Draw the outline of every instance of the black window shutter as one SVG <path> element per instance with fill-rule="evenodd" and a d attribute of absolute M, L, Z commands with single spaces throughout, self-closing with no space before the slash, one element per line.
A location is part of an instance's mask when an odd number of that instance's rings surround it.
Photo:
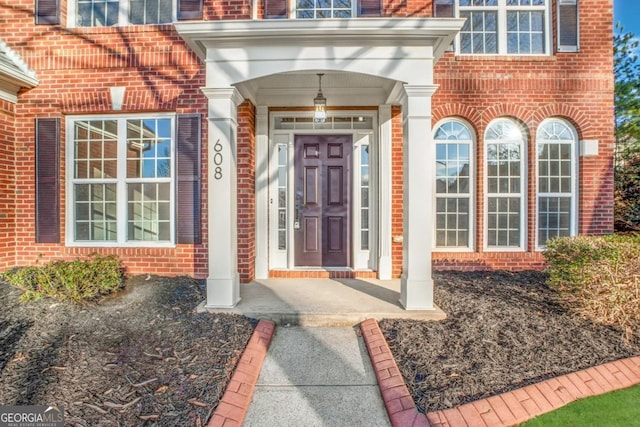
<path fill-rule="evenodd" d="M 265 6 L 264 15 L 265 19 L 282 19 L 287 18 L 288 14 L 287 1 L 285 0 L 265 0 Z"/>
<path fill-rule="evenodd" d="M 197 114 L 186 114 L 177 116 L 177 142 L 176 146 L 177 156 L 176 204 L 177 210 L 177 243 L 188 244 L 196 244 L 201 243 L 201 122 L 201 116 Z"/>
<path fill-rule="evenodd" d="M 60 24 L 60 9 L 59 0 L 35 0 L 35 24 Z"/>
<path fill-rule="evenodd" d="M 203 18 L 203 0 L 178 0 L 178 7 L 177 20 L 199 20 Z"/>
<path fill-rule="evenodd" d="M 381 16 L 381 0 L 358 0 L 358 12 L 359 16 Z"/>
<path fill-rule="evenodd" d="M 439 17 L 455 17 L 454 10 L 454 0 L 434 0 L 434 16 Z"/>
<path fill-rule="evenodd" d="M 60 235 L 59 168 L 60 146 L 60 122 L 58 118 L 36 119 L 36 243 L 60 243 Z"/>
<path fill-rule="evenodd" d="M 578 0 L 558 0 L 558 14 L 557 18 L 558 26 L 558 52 L 577 52 L 579 49 L 579 30 L 578 7 Z"/>

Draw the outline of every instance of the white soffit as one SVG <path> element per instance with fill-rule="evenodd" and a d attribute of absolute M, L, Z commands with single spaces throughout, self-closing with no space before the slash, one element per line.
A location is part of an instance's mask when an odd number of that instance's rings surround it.
<path fill-rule="evenodd" d="M 17 93 L 22 88 L 33 88 L 39 84 L 38 80 L 34 71 L 29 69 L 27 65 L 17 53 L 15 53 L 0 37 L 0 99 L 4 99 L 14 103 L 17 102 Z"/>
<path fill-rule="evenodd" d="M 188 22 L 175 24 L 177 31 L 207 65 L 207 87 L 223 87 L 245 83 L 245 89 L 249 89 L 250 81 L 289 72 L 305 72 L 310 75 L 317 71 L 346 72 L 361 76 L 366 75 L 413 84 L 432 84 L 432 66 L 450 45 L 453 39 L 464 23 L 464 19 L 422 18 L 358 18 L 354 19 L 314 20 L 263 20 Z M 268 85 L 273 89 L 295 90 L 295 83 L 284 87 L 273 80 L 271 85 L 260 83 L 264 95 L 268 96 Z M 367 83 L 360 81 L 357 86 L 360 94 L 366 93 Z M 379 85 L 372 85 L 371 90 L 379 90 Z M 327 85 L 327 96 L 333 88 Z M 253 92 L 252 98 L 260 97 Z"/>

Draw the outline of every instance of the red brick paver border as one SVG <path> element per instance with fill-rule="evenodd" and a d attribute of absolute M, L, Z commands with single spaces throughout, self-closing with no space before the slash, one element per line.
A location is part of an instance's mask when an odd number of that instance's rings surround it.
<path fill-rule="evenodd" d="M 360 324 L 360 329 L 367 348 L 384 402 L 391 422 L 394 427 L 417 426 L 430 426 L 425 415 L 417 412 L 415 405 L 388 345 L 375 319 L 367 319 Z"/>
<path fill-rule="evenodd" d="M 387 410 L 393 427 L 418 426 L 449 427 L 511 426 L 516 425 L 542 414 L 556 409 L 578 399 L 632 386 L 640 383 L 640 356 L 619 360 L 547 380 L 499 395 L 465 404 L 455 408 L 423 414 L 418 413 L 385 339 L 375 318 L 362 322 L 360 326 Z"/>
<path fill-rule="evenodd" d="M 268 350 L 275 328 L 275 323 L 265 320 L 260 320 L 253 333 L 241 357 L 222 398 L 215 410 L 212 417 L 207 425 L 209 427 L 228 427 L 241 426 L 247 412 L 260 371 Z"/>

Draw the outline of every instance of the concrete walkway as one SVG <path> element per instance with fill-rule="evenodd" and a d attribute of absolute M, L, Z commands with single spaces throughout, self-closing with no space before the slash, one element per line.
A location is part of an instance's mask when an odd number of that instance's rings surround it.
<path fill-rule="evenodd" d="M 419 414 L 376 319 L 368 319 L 357 328 L 278 328 L 277 338 L 274 338 L 275 325 L 272 321 L 260 320 L 207 427 L 274 426 L 381 426 L 408 427 L 506 427 L 515 425 L 579 399 L 631 386 L 640 383 L 640 356 L 619 360 L 547 380 L 485 399 L 478 400 L 458 407 L 426 414 Z"/>
<path fill-rule="evenodd" d="M 363 340 L 357 332 L 357 327 L 326 328 L 278 327 L 265 358 L 243 426 L 329 426 L 333 427 L 348 426 L 390 426 L 389 420 Z"/>
<path fill-rule="evenodd" d="M 424 414 L 418 413 L 390 350 L 375 319 L 396 317 L 424 319 L 444 318 L 444 314 L 439 310 L 420 312 L 403 310 L 398 304 L 400 282 L 356 279 L 272 279 L 240 286 L 242 301 L 233 309 L 210 311 L 238 313 L 262 319 L 256 328 L 208 427 L 239 426 L 333 426 L 456 427 L 512 426 L 577 399 L 640 383 L 640 356 L 614 362 L 556 378 L 447 410 Z M 207 311 L 202 303 L 199 310 Z M 354 326 L 366 319 L 360 327 Z"/>

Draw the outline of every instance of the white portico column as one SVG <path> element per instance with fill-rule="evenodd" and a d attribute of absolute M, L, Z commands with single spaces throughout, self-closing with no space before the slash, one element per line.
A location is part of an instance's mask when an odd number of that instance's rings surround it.
<path fill-rule="evenodd" d="M 378 146 L 379 160 L 379 195 L 378 199 L 379 209 L 379 235 L 378 239 L 379 245 L 378 274 L 378 278 L 382 280 L 388 280 L 392 278 L 392 259 L 391 255 L 392 225 L 392 130 L 391 105 L 380 105 L 378 110 L 379 118 L 379 142 Z"/>
<path fill-rule="evenodd" d="M 435 149 L 432 142 L 431 117 L 431 98 L 437 87 L 432 85 L 412 86 L 408 84 L 405 88 L 406 96 L 403 103 L 403 187 L 403 267 L 400 302 L 408 310 L 433 310 L 432 248 L 433 215 L 432 210 L 434 185 Z"/>
<path fill-rule="evenodd" d="M 226 308 L 235 306 L 240 301 L 239 288 L 239 278 L 237 260 L 237 107 L 243 100 L 237 89 L 230 87 L 225 88 L 203 88 L 202 90 L 209 100 L 208 181 L 208 265 L 209 275 L 207 279 L 207 308 Z"/>
<path fill-rule="evenodd" d="M 256 114 L 255 157 L 255 188 L 256 198 L 255 202 L 256 216 L 255 276 L 256 279 L 266 279 L 269 277 L 268 250 L 268 234 L 269 230 L 268 211 L 269 207 L 268 196 L 268 167 L 269 145 L 268 132 L 269 128 L 268 119 L 268 106 L 256 106 Z"/>

